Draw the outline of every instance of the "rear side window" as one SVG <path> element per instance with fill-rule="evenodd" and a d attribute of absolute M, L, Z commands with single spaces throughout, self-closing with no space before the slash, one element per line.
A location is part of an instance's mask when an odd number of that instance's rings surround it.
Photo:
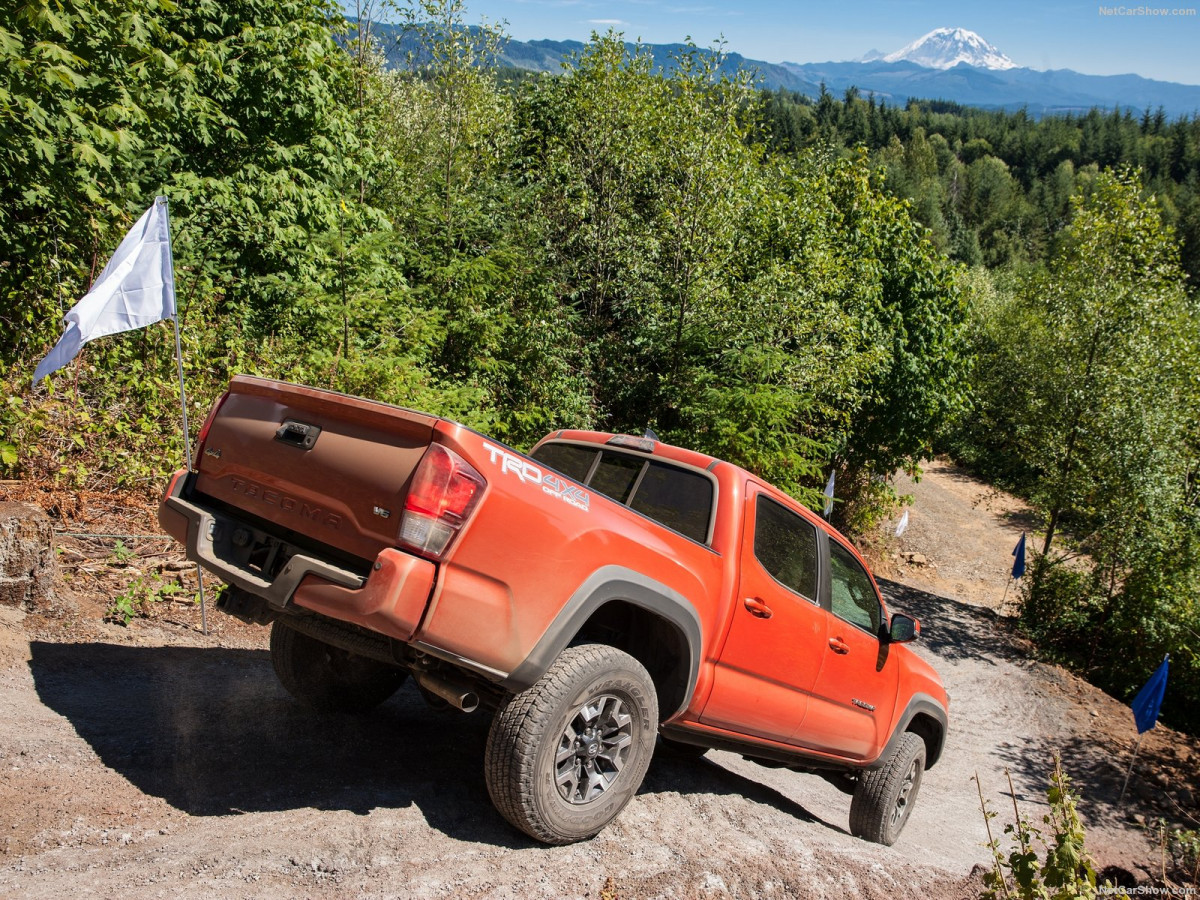
<path fill-rule="evenodd" d="M 643 456 L 577 445 L 548 443 L 537 449 L 533 458 L 624 505 L 697 542 L 706 543 L 713 509 L 713 483 L 702 474 Z"/>
<path fill-rule="evenodd" d="M 754 544 L 755 556 L 771 576 L 786 587 L 810 600 L 816 598 L 818 564 L 816 531 L 813 525 L 766 496 L 759 495 L 756 505 Z"/>

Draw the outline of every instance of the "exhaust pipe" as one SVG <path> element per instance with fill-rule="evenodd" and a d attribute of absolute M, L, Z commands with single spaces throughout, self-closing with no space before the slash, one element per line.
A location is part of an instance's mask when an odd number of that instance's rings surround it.
<path fill-rule="evenodd" d="M 475 711 L 479 705 L 479 695 L 461 682 L 441 678 L 427 672 L 416 674 L 416 680 L 422 688 L 444 700 L 456 708 L 467 713 Z"/>

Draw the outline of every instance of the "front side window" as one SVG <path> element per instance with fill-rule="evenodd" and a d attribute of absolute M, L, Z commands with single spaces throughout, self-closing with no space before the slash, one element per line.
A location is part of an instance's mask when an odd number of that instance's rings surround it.
<path fill-rule="evenodd" d="M 774 579 L 791 590 L 811 600 L 816 597 L 818 565 L 816 531 L 813 525 L 766 496 L 759 495 L 756 502 L 754 552 L 757 559 Z"/>
<path fill-rule="evenodd" d="M 881 621 L 881 606 L 868 574 L 852 553 L 832 538 L 830 544 L 831 594 L 832 612 L 841 619 L 856 625 L 874 635 L 878 635 Z"/>

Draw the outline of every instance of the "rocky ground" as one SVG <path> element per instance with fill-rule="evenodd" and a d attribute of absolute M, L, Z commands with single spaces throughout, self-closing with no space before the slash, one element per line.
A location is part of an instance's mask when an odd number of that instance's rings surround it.
<path fill-rule="evenodd" d="M 590 842 L 554 849 L 535 844 L 507 826 L 489 804 L 481 764 L 487 719 L 431 710 L 409 686 L 369 717 L 315 716 L 287 697 L 272 673 L 263 632 L 208 610 L 209 635 L 203 636 L 192 571 L 156 533 L 148 509 L 103 496 L 49 495 L 7 484 L 0 499 L 33 500 L 56 514 L 59 534 L 59 576 L 53 601 L 33 611 L 0 609 L 0 896 L 41 897 L 733 897 L 973 897 L 979 893 L 979 868 L 989 860 L 979 790 L 1005 822 L 1011 817 L 1010 774 L 1020 810 L 1040 819 L 1053 755 L 1059 752 L 1082 794 L 1090 848 L 1100 866 L 1116 866 L 1147 885 L 1162 874 L 1154 824 L 1160 819 L 1196 828 L 1200 744 L 1161 726 L 1145 738 L 1126 800 L 1116 803 L 1135 733 L 1129 708 L 1057 668 L 1034 661 L 997 611 L 1017 535 L 1030 527 L 1027 510 L 948 466 L 935 463 L 917 485 L 906 535 L 880 542 L 888 605 L 918 615 L 924 627 L 918 650 L 941 671 L 952 697 L 952 730 L 942 762 L 928 773 L 908 829 L 892 849 L 863 843 L 847 834 L 847 797 L 817 778 L 763 767 L 720 751 L 693 762 L 658 754 L 639 796 L 608 830 Z"/>

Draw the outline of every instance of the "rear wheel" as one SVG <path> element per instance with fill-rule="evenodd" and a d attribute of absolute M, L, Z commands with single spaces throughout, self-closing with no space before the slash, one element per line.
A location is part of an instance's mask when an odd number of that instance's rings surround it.
<path fill-rule="evenodd" d="M 850 811 L 850 831 L 856 836 L 866 840 L 890 846 L 897 840 L 909 817 L 918 794 L 924 769 L 926 750 L 924 741 L 913 732 L 905 732 L 881 768 L 861 774 L 853 796 Z"/>
<path fill-rule="evenodd" d="M 509 700 L 497 713 L 488 736 L 485 772 L 489 793 L 496 807 L 509 822 L 535 839 L 552 844 L 565 844 L 594 836 L 616 817 L 640 786 L 652 756 L 658 723 L 657 699 L 651 678 L 636 658 L 607 645 L 581 645 L 566 649 L 537 683 Z"/>
<path fill-rule="evenodd" d="M 388 699 L 402 684 L 407 674 L 403 669 L 346 651 L 304 634 L 292 628 L 282 620 L 276 620 L 272 627 L 270 642 L 271 660 L 280 682 L 294 697 L 321 711 L 361 712 L 372 709 Z"/>

